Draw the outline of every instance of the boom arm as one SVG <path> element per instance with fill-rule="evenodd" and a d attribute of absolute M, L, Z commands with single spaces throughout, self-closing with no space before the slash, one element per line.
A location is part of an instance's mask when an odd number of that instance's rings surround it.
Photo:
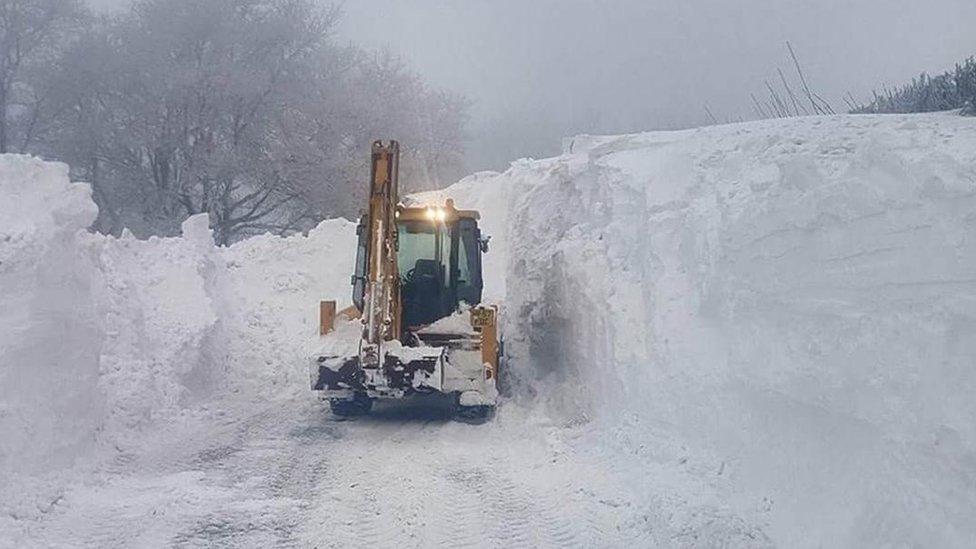
<path fill-rule="evenodd" d="M 376 362 L 363 367 L 379 367 L 380 348 L 383 342 L 401 338 L 401 307 L 400 284 L 397 261 L 397 238 L 396 213 L 398 201 L 398 181 L 399 143 L 391 140 L 387 146 L 380 141 L 375 141 L 372 147 L 371 179 L 368 218 L 367 256 L 368 260 L 367 285 L 364 303 L 364 357 L 376 358 Z"/>

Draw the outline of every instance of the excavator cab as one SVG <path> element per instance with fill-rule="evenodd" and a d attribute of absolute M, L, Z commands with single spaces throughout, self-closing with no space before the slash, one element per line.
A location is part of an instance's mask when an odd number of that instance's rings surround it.
<path fill-rule="evenodd" d="M 396 255 L 402 304 L 401 333 L 414 331 L 455 313 L 463 304 L 476 305 L 481 302 L 483 289 L 482 268 L 482 253 L 487 250 L 487 241 L 483 240 L 478 225 L 478 212 L 456 210 L 449 199 L 444 207 L 399 207 L 396 216 Z M 365 285 L 359 277 L 367 268 L 367 237 L 368 217 L 363 215 L 358 228 L 359 250 L 353 287 L 353 300 L 360 308 L 365 298 Z"/>

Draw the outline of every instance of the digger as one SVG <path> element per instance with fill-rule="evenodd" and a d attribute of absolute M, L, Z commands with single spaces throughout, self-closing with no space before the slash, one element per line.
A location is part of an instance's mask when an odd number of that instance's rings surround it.
<path fill-rule="evenodd" d="M 498 306 L 482 304 L 482 254 L 488 252 L 488 238 L 481 236 L 478 211 L 458 210 L 449 198 L 444 205 L 403 205 L 398 197 L 399 143 L 376 141 L 372 147 L 371 176 L 368 208 L 361 217 L 357 229 L 358 239 L 352 297 L 353 306 L 336 316 L 334 302 L 321 302 L 320 345 L 310 360 L 312 389 L 328 400 L 334 415 L 345 416 L 369 413 L 375 399 L 396 399 L 419 393 L 440 393 L 452 396 L 461 419 L 486 419 L 495 408 L 501 350 Z M 336 321 L 356 324 L 356 338 L 335 326 Z"/>

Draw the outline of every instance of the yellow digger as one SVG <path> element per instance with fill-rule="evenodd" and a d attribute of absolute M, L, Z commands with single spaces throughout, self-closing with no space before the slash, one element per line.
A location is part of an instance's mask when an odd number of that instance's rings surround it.
<path fill-rule="evenodd" d="M 369 203 L 357 227 L 358 240 L 352 296 L 353 306 L 336 316 L 334 302 L 322 302 L 320 328 L 323 345 L 311 358 L 311 387 L 329 401 L 334 415 L 347 416 L 369 413 L 374 399 L 399 398 L 419 393 L 441 393 L 454 397 L 458 416 L 464 419 L 484 419 L 492 412 L 496 403 L 501 344 L 499 334 L 497 305 L 483 305 L 482 254 L 488 252 L 488 239 L 481 236 L 477 211 L 457 209 L 450 198 L 442 205 L 404 206 L 398 197 L 399 143 L 373 143 Z M 341 340 L 343 330 L 336 330 L 335 321 L 357 323 L 358 345 Z"/>

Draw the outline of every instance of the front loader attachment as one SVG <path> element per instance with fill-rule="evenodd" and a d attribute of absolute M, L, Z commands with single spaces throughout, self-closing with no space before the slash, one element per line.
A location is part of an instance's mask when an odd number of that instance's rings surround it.
<path fill-rule="evenodd" d="M 359 353 L 352 356 L 317 355 L 312 361 L 312 390 L 323 391 L 326 397 L 345 397 L 351 393 L 364 393 L 373 398 L 399 398 L 410 392 L 444 391 L 445 349 L 436 347 L 405 347 L 394 341 L 385 346 L 388 350 L 380 350 L 372 346 L 363 345 Z"/>
<path fill-rule="evenodd" d="M 363 321 L 349 318 L 320 339 L 320 345 L 312 356 L 310 367 L 312 389 L 333 402 L 350 402 L 357 399 L 400 398 L 411 394 L 436 392 L 456 396 L 459 409 L 482 410 L 493 408 L 497 399 L 497 382 L 499 351 L 497 336 L 497 309 L 493 307 L 479 307 L 460 312 L 410 333 L 412 346 L 406 346 L 397 341 L 386 341 L 380 346 L 371 345 L 361 337 Z"/>

